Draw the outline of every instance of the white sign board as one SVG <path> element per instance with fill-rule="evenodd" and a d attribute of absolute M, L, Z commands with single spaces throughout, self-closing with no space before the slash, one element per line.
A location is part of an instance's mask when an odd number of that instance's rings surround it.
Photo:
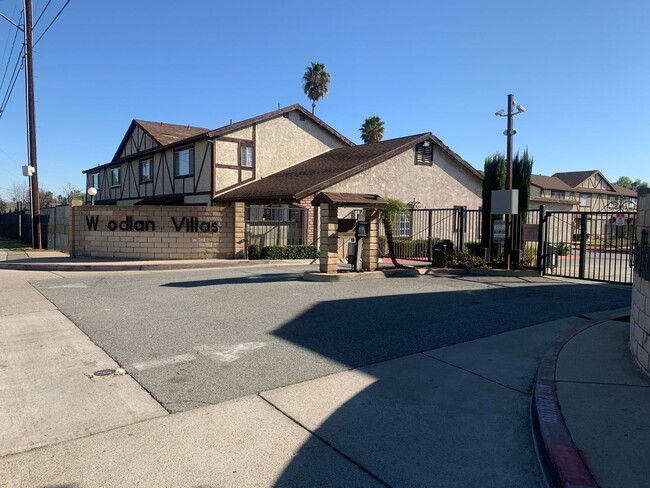
<path fill-rule="evenodd" d="M 497 220 L 493 222 L 493 243 L 504 243 L 506 236 L 506 224 L 505 220 Z"/>
<path fill-rule="evenodd" d="M 616 214 L 615 219 L 615 225 L 618 226 L 625 226 L 625 214 Z"/>

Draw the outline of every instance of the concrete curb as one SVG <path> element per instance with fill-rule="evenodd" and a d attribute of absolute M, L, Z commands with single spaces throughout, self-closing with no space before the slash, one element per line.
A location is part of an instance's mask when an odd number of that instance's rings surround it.
<path fill-rule="evenodd" d="M 589 322 L 573 326 L 558 338 L 549 348 L 542 359 L 538 370 L 531 403 L 533 430 L 541 464 L 549 486 L 568 488 L 597 488 L 598 486 L 584 458 L 572 439 L 561 412 L 555 380 L 557 361 L 564 346 L 580 333 L 594 326 L 621 316 L 621 310 L 613 310 L 596 317 L 585 317 Z"/>
<path fill-rule="evenodd" d="M 28 271 L 140 271 L 163 270 L 202 269 L 211 269 L 276 265 L 298 265 L 305 264 L 304 261 L 294 262 L 283 260 L 266 260 L 262 261 L 258 260 L 254 261 L 246 260 L 225 260 L 221 262 L 208 261 L 184 262 L 176 262 L 170 261 L 162 263 L 132 262 L 122 263 L 118 262 L 76 263 L 72 264 L 57 262 L 48 263 L 28 262 L 14 263 L 8 262 L 0 263 L 0 269 Z"/>

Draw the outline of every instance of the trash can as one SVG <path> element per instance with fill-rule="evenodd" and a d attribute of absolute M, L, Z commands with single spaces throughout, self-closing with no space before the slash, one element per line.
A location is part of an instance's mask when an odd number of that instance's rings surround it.
<path fill-rule="evenodd" d="M 446 266 L 446 261 L 447 253 L 453 252 L 453 244 L 451 240 L 446 239 L 434 244 L 433 249 L 432 264 L 434 267 L 441 268 Z"/>

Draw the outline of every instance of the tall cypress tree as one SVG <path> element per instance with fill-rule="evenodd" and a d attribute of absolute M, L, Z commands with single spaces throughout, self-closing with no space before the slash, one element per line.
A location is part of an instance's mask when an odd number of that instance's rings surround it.
<path fill-rule="evenodd" d="M 532 157 L 529 156 L 528 149 L 526 149 L 521 157 L 518 152 L 513 161 L 513 188 L 519 190 L 518 207 L 519 213 L 524 212 L 528 209 L 530 198 L 530 189 L 532 174 L 532 170 L 534 161 Z M 524 214 L 524 223 L 526 220 L 527 214 Z"/>
<path fill-rule="evenodd" d="M 490 247 L 490 240 L 492 224 L 491 211 L 491 202 L 492 204 L 491 194 L 492 190 L 500 190 L 505 189 L 506 171 L 506 159 L 504 155 L 500 153 L 496 153 L 490 156 L 485 159 L 483 184 L 482 193 L 482 231 L 481 246 L 485 248 Z"/>

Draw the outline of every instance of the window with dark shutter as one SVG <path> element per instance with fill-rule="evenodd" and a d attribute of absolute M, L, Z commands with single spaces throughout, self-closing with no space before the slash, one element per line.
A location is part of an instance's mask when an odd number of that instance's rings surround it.
<path fill-rule="evenodd" d="M 424 141 L 424 142 L 417 144 L 415 150 L 415 164 L 426 165 L 433 165 L 433 144 L 429 141 Z"/>

